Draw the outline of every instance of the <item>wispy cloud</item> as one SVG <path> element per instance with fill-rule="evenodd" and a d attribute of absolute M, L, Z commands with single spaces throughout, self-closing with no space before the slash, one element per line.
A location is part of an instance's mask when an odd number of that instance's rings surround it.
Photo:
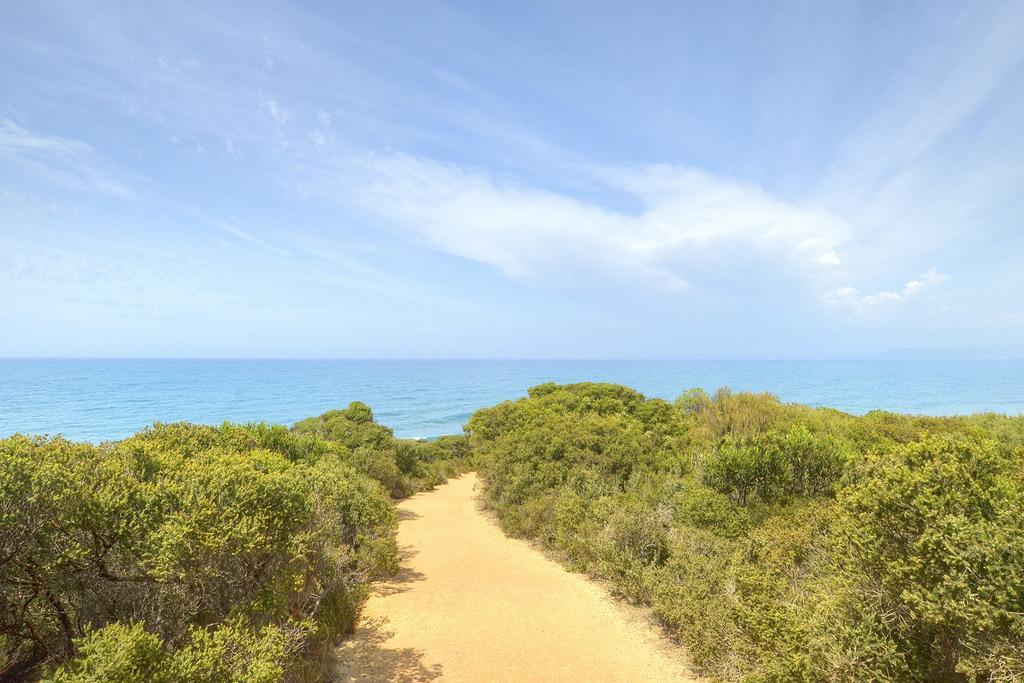
<path fill-rule="evenodd" d="M 529 282 L 615 278 L 645 282 L 669 289 L 686 289 L 693 273 L 711 253 L 717 256 L 725 249 L 740 252 L 743 257 L 781 260 L 784 266 L 809 277 L 840 262 L 837 250 L 846 237 L 846 226 L 832 215 L 780 201 L 757 187 L 717 177 L 695 169 L 668 165 L 590 169 L 591 181 L 602 186 L 605 193 L 624 194 L 640 208 L 632 213 L 609 208 L 610 203 L 588 200 L 499 179 L 478 170 L 410 155 L 373 155 L 347 165 L 335 190 L 343 201 L 353 203 L 438 250 L 493 266 L 512 278 Z"/>
<path fill-rule="evenodd" d="M 914 170 L 913 166 L 962 127 L 971 124 L 972 117 L 1018 76 L 1024 61 L 1024 50 L 1019 27 L 1024 18 L 1024 8 L 1013 2 L 964 8 L 960 19 L 961 31 L 925 55 L 918 55 L 895 76 L 875 113 L 847 138 L 834 163 L 828 179 L 829 191 L 842 195 L 851 195 L 859 201 L 872 192 L 885 193 L 886 183 L 899 183 L 901 171 Z"/>
<path fill-rule="evenodd" d="M 717 8 L 693 16 L 684 8 L 627 14 L 610 4 L 569 24 L 552 23 L 551 41 L 523 28 L 545 18 L 528 6 L 509 13 L 441 1 L 413 9 L 387 4 L 368 10 L 212 3 L 186 13 L 174 7 L 40 1 L 19 6 L 0 30 L 10 96 L 0 110 L 0 176 L 0 232 L 5 243 L 0 275 L 30 272 L 7 248 L 15 232 L 40 243 L 65 244 L 84 235 L 81 252 L 112 262 L 111 245 L 158 242 L 157 253 L 176 248 L 199 263 L 172 281 L 192 291 L 224 292 L 228 260 L 241 280 L 231 304 L 258 291 L 260 300 L 289 303 L 312 291 L 325 315 L 341 318 L 360 306 L 368 310 L 362 334 L 402 319 L 402 304 L 440 329 L 460 325 L 431 310 L 457 310 L 446 295 L 507 317 L 509 328 L 545 330 L 576 315 L 583 322 L 562 337 L 600 337 L 623 329 L 668 330 L 658 353 L 678 354 L 675 333 L 698 319 L 711 356 L 738 327 L 777 328 L 785 353 L 818 352 L 819 343 L 876 344 L 889 334 L 925 334 L 916 321 L 935 320 L 935 337 L 954 338 L 986 315 L 995 320 L 985 334 L 1021 324 L 1011 293 L 1023 284 L 1019 266 L 1023 138 L 1018 134 L 1024 102 L 1023 4 L 955 2 L 867 10 L 853 5 L 819 13 L 799 3 L 773 8 L 773 32 L 763 31 L 764 14 Z M 126 203 L 120 213 L 82 193 L 125 198 L 144 191 L 145 201 Z M 60 269 L 100 282 L 92 269 L 66 258 Z M 880 321 L 878 339 L 852 335 L 868 317 Z M 49 285 L 41 256 L 32 262 L 39 292 Z M 451 338 L 487 340 L 487 334 L 468 324 Z M 622 334 L 621 352 L 634 352 L 630 335 Z"/>
<path fill-rule="evenodd" d="M 33 132 L 6 118 L 0 117 L 0 159 L 19 165 L 46 178 L 52 182 L 76 191 L 88 191 L 123 198 L 132 198 L 136 193 L 121 179 L 122 175 L 110 164 L 102 159 L 93 147 L 81 141 L 58 136 L 49 136 Z"/>
<path fill-rule="evenodd" d="M 230 220 L 211 218 L 207 217 L 204 221 L 211 226 L 227 234 L 260 248 L 279 255 L 285 256 L 290 255 L 288 251 L 257 236 L 239 226 L 236 221 Z"/>
<path fill-rule="evenodd" d="M 322 151 L 326 150 L 334 144 L 334 137 L 331 131 L 332 123 L 332 118 L 328 113 L 322 110 L 317 110 L 317 125 L 309 134 L 309 139 L 317 150 Z"/>
<path fill-rule="evenodd" d="M 303 231 L 287 232 L 244 227 L 238 219 L 212 216 L 197 207 L 180 207 L 183 214 L 240 242 L 252 246 L 265 253 L 271 260 L 267 265 L 276 269 L 302 273 L 300 277 L 319 286 L 341 287 L 386 294 L 397 298 L 429 304 L 439 304 L 450 307 L 470 308 L 480 313 L 478 307 L 468 307 L 465 302 L 431 293 L 413 285 L 401 278 L 385 272 L 352 255 L 354 247 L 336 241 L 312 238 Z M 0 260 L 0 274 L 4 264 Z"/>
<path fill-rule="evenodd" d="M 828 304 L 848 309 L 860 315 L 868 315 L 888 310 L 897 305 L 904 304 L 911 300 L 949 280 L 949 276 L 938 272 L 933 268 L 917 278 L 907 281 L 900 291 L 885 291 L 869 295 L 863 295 L 855 288 L 851 286 L 842 287 L 826 294 L 823 300 Z"/>
<path fill-rule="evenodd" d="M 286 125 L 290 117 L 289 111 L 279 104 L 276 100 L 270 99 L 261 100 L 260 106 L 274 122 L 280 126 Z"/>
<path fill-rule="evenodd" d="M 817 198 L 856 225 L 859 237 L 857 249 L 868 261 L 891 263 L 943 247 L 991 218 L 1016 197 L 1024 176 L 1019 138 L 1010 132 L 1019 126 L 1021 100 L 1019 84 L 1024 73 L 1024 43 L 1021 39 L 1024 6 L 1019 3 L 960 4 L 948 19 L 951 28 L 924 50 L 906 56 L 878 94 L 877 103 L 859 125 L 846 134 L 826 172 Z"/>

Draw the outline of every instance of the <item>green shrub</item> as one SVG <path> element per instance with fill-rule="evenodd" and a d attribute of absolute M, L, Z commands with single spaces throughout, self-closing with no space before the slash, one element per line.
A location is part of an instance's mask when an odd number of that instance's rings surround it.
<path fill-rule="evenodd" d="M 652 608 L 704 672 L 718 679 L 757 681 L 884 680 L 955 681 L 1024 679 L 1024 419 L 992 415 L 938 419 L 876 412 L 860 418 L 833 410 L 783 404 L 769 394 L 689 391 L 671 405 L 618 386 L 545 384 L 530 390 L 528 398 L 476 411 L 466 429 L 485 486 L 484 499 L 510 533 L 538 539 L 573 567 L 609 580 L 615 592 Z"/>
<path fill-rule="evenodd" d="M 468 440 L 462 436 L 449 436 L 433 441 L 396 439 L 390 429 L 374 422 L 372 410 L 364 404 L 354 401 L 346 410 L 334 410 L 298 422 L 292 428 L 293 435 L 309 439 L 339 453 L 360 471 L 381 483 L 393 498 L 403 498 L 418 491 L 425 490 L 444 482 L 449 477 L 467 470 L 470 463 Z"/>
<path fill-rule="evenodd" d="M 739 443 L 727 438 L 720 443 L 710 459 L 704 463 L 704 482 L 716 490 L 728 495 L 740 505 L 746 505 L 755 498 L 770 501 L 784 493 L 789 485 L 789 472 L 782 452 L 763 441 Z"/>
<path fill-rule="evenodd" d="M 712 439 L 728 436 L 740 439 L 748 438 L 768 430 L 783 417 L 784 409 L 776 397 L 770 394 L 733 393 L 726 386 L 716 391 L 710 401 L 703 400 L 700 394 L 696 395 L 700 403 L 700 409 L 695 412 L 698 419 L 694 428 L 701 436 Z"/>
<path fill-rule="evenodd" d="M 294 619 L 310 620 L 305 635 L 328 642 L 352 627 L 368 581 L 396 568 L 395 514 L 382 487 L 347 463 L 347 452 L 276 427 L 225 425 L 219 428 L 160 424 L 124 441 L 96 447 L 56 439 L 13 437 L 0 441 L 0 670 L 26 677 L 42 663 L 87 658 L 60 675 L 103 678 L 145 664 L 152 641 L 139 624 L 171 654 L 187 647 L 235 653 L 246 643 L 262 642 Z M 101 653 L 114 642 L 125 641 L 126 661 L 111 660 L 107 674 Z"/>
<path fill-rule="evenodd" d="M 704 481 L 716 490 L 729 495 L 741 505 L 745 505 L 755 497 L 765 502 L 791 496 L 814 496 L 832 493 L 845 469 L 847 457 L 835 438 L 813 435 L 804 425 L 795 425 L 783 432 L 774 430 L 738 442 L 726 436 L 704 464 Z"/>
<path fill-rule="evenodd" d="M 618 592 L 634 602 L 649 602 L 651 598 L 647 576 L 652 569 L 664 563 L 668 557 L 671 511 L 666 507 L 654 508 L 621 496 L 614 499 L 614 509 L 608 517 L 601 534 L 596 541 L 599 573 L 604 577 L 612 580 Z"/>
<path fill-rule="evenodd" d="M 226 681 L 241 683 L 274 683 L 281 680 L 298 653 L 304 636 L 304 628 L 290 624 L 280 625 L 267 625 L 257 630 L 243 620 L 235 619 L 211 628 L 192 628 L 188 644 L 168 655 L 163 671 L 168 680 L 192 683 L 215 683 Z"/>
<path fill-rule="evenodd" d="M 166 656 L 161 638 L 145 630 L 143 623 L 124 623 L 116 622 L 101 629 L 90 631 L 76 641 L 78 657 L 69 664 L 58 669 L 47 679 L 53 683 L 137 683 L 144 680 L 156 682 L 170 681 L 166 667 Z"/>
<path fill-rule="evenodd" d="M 842 523 L 837 530 L 838 561 L 847 587 L 841 607 L 853 619 L 836 633 L 837 657 L 847 667 L 869 672 L 881 679 L 948 680 L 1016 680 L 1024 675 L 1024 494 L 1020 459 L 1001 457 L 993 441 L 956 436 L 934 436 L 867 458 L 856 478 L 841 494 Z"/>
<path fill-rule="evenodd" d="M 748 679 L 755 680 L 817 681 L 810 644 L 812 622 L 809 616 L 814 608 L 813 590 L 824 561 L 822 548 L 831 515 L 831 503 L 814 503 L 790 506 L 771 516 L 749 533 L 737 547 L 730 570 L 733 592 L 730 597 L 737 634 L 733 647 L 734 655 Z"/>
<path fill-rule="evenodd" d="M 710 531 L 686 527 L 673 530 L 670 539 L 668 560 L 649 576 L 653 612 L 685 645 L 691 658 L 707 671 L 731 678 L 740 670 L 733 649 L 739 631 L 730 598 L 733 588 L 730 569 L 737 542 L 717 535 Z"/>
<path fill-rule="evenodd" d="M 467 467 L 471 459 L 466 437 L 450 437 L 434 442 L 395 439 L 389 428 L 375 423 L 369 406 L 353 402 L 348 408 L 299 422 L 293 429 L 262 424 L 208 426 L 159 423 L 127 439 L 97 447 L 64 440 L 16 436 L 0 441 L 0 670 L 5 676 L 32 677 L 44 663 L 67 663 L 52 674 L 60 680 L 278 680 L 293 666 L 315 677 L 317 672 L 292 655 L 301 649 L 313 662 L 314 652 L 353 630 L 370 581 L 397 569 L 396 518 L 388 496 L 401 497 L 436 484 Z"/>
<path fill-rule="evenodd" d="M 702 485 L 698 482 L 691 479 L 683 479 L 678 482 L 670 499 L 670 505 L 673 512 L 675 526 L 688 526 L 712 531 L 724 537 L 733 538 L 745 532 L 750 525 L 750 514 L 745 508 L 737 504 L 726 495 Z"/>
<path fill-rule="evenodd" d="M 46 680 L 52 683 L 137 683 L 144 680 L 153 683 L 274 683 L 281 680 L 296 654 L 303 635 L 301 627 L 281 627 L 268 625 L 258 630 L 236 618 L 211 629 L 195 628 L 190 631 L 187 643 L 169 653 L 158 636 L 145 630 L 142 623 L 123 624 L 118 622 L 88 633 L 76 641 L 78 656 L 67 664 L 56 669 Z"/>

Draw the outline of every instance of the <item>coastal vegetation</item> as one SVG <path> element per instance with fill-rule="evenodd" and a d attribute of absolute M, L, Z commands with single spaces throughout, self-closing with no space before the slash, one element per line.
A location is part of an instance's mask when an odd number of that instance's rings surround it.
<path fill-rule="evenodd" d="M 432 487 L 461 472 L 476 468 L 484 485 L 482 497 L 508 534 L 535 540 L 569 567 L 603 581 L 621 597 L 649 608 L 708 677 L 733 681 L 1011 681 L 1024 679 L 1024 418 L 992 414 L 939 418 L 872 412 L 862 416 L 780 402 L 769 394 L 687 391 L 673 402 L 650 398 L 621 385 L 587 384 L 534 386 L 528 397 L 476 411 L 462 435 L 427 441 L 398 439 L 361 403 L 284 426 L 158 424 L 122 441 L 94 445 L 47 437 L 14 436 L 0 440 L 0 680 L 99 681 L 305 681 L 325 678 L 333 644 L 353 630 L 371 583 L 398 569 L 394 500 Z"/>
<path fill-rule="evenodd" d="M 460 468 L 465 458 L 465 439 L 458 436 L 427 443 L 400 440 L 374 421 L 368 406 L 356 403 L 294 426 L 158 424 L 127 439 L 95 446 L 56 438 L 14 436 L 0 441 L 0 679 L 44 678 L 60 682 L 316 680 L 320 678 L 330 644 L 352 630 L 370 582 L 397 568 L 396 517 L 389 498 L 429 487 Z"/>
<path fill-rule="evenodd" d="M 347 409 L 330 411 L 298 422 L 291 428 L 294 434 L 314 437 L 347 448 L 349 461 L 362 472 L 379 481 L 394 498 L 402 498 L 444 482 L 448 477 L 465 470 L 470 464 L 468 440 L 462 436 L 450 435 L 431 440 L 396 439 L 391 429 L 374 421 L 371 409 L 363 403 L 353 402 Z"/>
<path fill-rule="evenodd" d="M 647 398 L 625 387 L 597 384 L 535 386 L 526 398 L 478 411 L 466 426 L 490 505 L 509 534 L 537 540 L 571 567 L 605 581 L 626 599 L 648 606 L 685 647 L 704 673 L 723 680 L 772 681 L 1011 681 L 1024 679 L 1024 419 L 989 414 L 954 418 L 929 418 L 873 412 L 859 418 L 833 410 L 783 404 L 769 394 L 689 391 L 673 403 Z"/>

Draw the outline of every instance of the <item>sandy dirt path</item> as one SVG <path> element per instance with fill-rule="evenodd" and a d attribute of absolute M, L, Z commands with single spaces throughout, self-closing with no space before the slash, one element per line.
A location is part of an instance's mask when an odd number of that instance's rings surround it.
<path fill-rule="evenodd" d="M 399 543 L 405 555 L 401 572 L 393 581 L 379 586 L 369 601 L 356 634 L 339 649 L 338 679 L 351 681 L 694 681 L 673 647 L 635 611 L 615 603 L 602 587 L 566 570 L 523 541 L 507 538 L 495 523 L 477 509 L 475 474 L 466 474 L 430 492 L 419 494 L 400 503 Z"/>

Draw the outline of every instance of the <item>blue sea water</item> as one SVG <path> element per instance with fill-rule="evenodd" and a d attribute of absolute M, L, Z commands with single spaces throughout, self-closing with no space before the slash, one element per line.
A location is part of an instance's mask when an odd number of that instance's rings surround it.
<path fill-rule="evenodd" d="M 94 442 L 125 437 L 156 421 L 185 420 L 200 423 L 263 421 L 286 424 L 359 400 L 371 405 L 379 422 L 392 426 L 399 437 L 428 437 L 460 432 L 473 410 L 525 395 L 528 388 L 543 382 L 603 381 L 625 384 L 652 396 L 672 399 L 691 386 L 772 392 L 785 401 L 832 407 L 859 414 L 875 409 L 934 415 L 995 411 L 1012 414 L 1024 414 L 1024 361 L 743 361 L 505 360 L 164 360 L 0 359 L 0 433 L 58 434 Z"/>

